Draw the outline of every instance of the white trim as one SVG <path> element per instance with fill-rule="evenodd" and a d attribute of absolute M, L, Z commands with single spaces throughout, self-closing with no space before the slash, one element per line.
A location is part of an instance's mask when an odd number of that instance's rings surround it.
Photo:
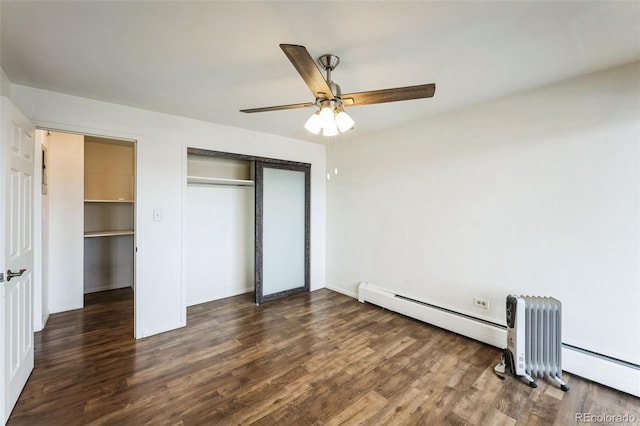
<path fill-rule="evenodd" d="M 324 287 L 335 292 L 340 293 L 353 298 L 357 299 L 358 297 L 356 293 L 337 287 L 328 284 Z"/>
<path fill-rule="evenodd" d="M 42 322 L 43 310 L 43 259 L 42 230 L 43 221 L 42 196 L 42 159 L 43 155 L 42 140 L 44 134 L 42 131 L 36 130 L 34 134 L 34 164 L 33 211 L 33 251 L 34 255 L 33 276 L 33 317 L 34 331 L 41 331 L 44 327 Z"/>
<path fill-rule="evenodd" d="M 254 287 L 246 287 L 243 291 L 235 294 L 231 294 L 217 297 L 206 297 L 194 300 L 195 301 L 187 301 L 187 307 L 193 306 L 214 301 L 223 299 L 240 295 L 250 293 L 254 291 Z"/>
<path fill-rule="evenodd" d="M 502 349 L 506 348 L 507 334 L 506 329 L 460 315 L 406 299 L 400 298 L 393 292 L 364 282 L 359 285 L 358 301 L 368 302 L 442 328 L 491 345 Z M 640 397 L 640 370 L 596 355 L 563 346 L 562 354 L 563 358 L 563 370 L 624 392 Z"/>
<path fill-rule="evenodd" d="M 31 118 L 37 129 L 46 130 L 54 132 L 58 132 L 71 133 L 86 136 L 92 136 L 117 139 L 132 142 L 136 142 L 141 139 L 141 135 L 125 132 L 116 131 L 108 129 L 101 129 L 58 122 L 35 119 Z"/>
<path fill-rule="evenodd" d="M 138 204 L 139 172 L 139 157 L 138 152 L 139 142 L 144 138 L 141 134 L 89 127 L 66 123 L 56 122 L 31 118 L 37 129 L 46 130 L 57 132 L 72 133 L 87 136 L 94 136 L 106 138 L 111 138 L 133 142 L 134 144 L 135 155 L 134 208 L 134 229 L 138 229 L 139 217 L 141 211 Z M 142 320 L 144 317 L 144 307 L 139 294 L 140 289 L 144 294 L 144 286 L 141 286 L 144 266 L 138 253 L 138 249 L 143 246 L 144 239 L 136 232 L 134 238 L 134 338 L 139 339 L 146 336 L 143 330 Z M 174 328 L 179 328 L 187 324 L 184 320 L 182 325 Z M 186 311 L 186 307 L 183 303 L 184 310 Z"/>
<path fill-rule="evenodd" d="M 67 305 L 58 306 L 55 310 L 50 310 L 50 314 L 62 313 L 63 312 L 79 309 L 83 309 L 84 308 L 84 304 L 78 305 L 74 304 L 71 304 Z"/>
<path fill-rule="evenodd" d="M 181 194 L 181 204 L 180 208 L 181 220 L 181 228 L 180 232 L 181 244 L 181 261 L 180 265 L 181 269 L 181 282 L 182 282 L 180 295 L 181 299 L 181 320 L 186 326 L 187 320 L 187 307 L 191 306 L 188 301 L 187 292 L 187 270 L 186 266 L 187 262 L 187 228 L 188 226 L 185 211 L 186 213 L 187 199 L 187 182 L 188 160 L 188 142 L 184 141 L 183 140 L 181 152 L 182 157 L 181 172 L 182 177 Z"/>
<path fill-rule="evenodd" d="M 41 330 L 37 330 L 39 331 L 43 330 L 46 326 L 47 323 L 50 316 L 51 315 L 47 312 L 43 317 L 42 322 L 42 328 Z"/>
<path fill-rule="evenodd" d="M 112 284 L 100 285 L 87 288 L 84 288 L 84 295 L 88 294 L 93 293 L 105 291 L 126 288 L 132 288 L 133 290 L 133 284 L 131 283 L 122 283 L 118 284 Z"/>
<path fill-rule="evenodd" d="M 186 322 L 177 325 L 173 324 L 164 326 L 165 327 L 156 328 L 148 330 L 141 330 L 141 335 L 136 337 L 136 339 L 151 337 L 151 336 L 178 329 L 186 326 Z"/>

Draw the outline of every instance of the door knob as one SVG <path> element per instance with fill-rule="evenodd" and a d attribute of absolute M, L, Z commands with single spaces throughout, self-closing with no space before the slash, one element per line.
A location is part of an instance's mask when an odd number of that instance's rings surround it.
<path fill-rule="evenodd" d="M 9 269 L 7 271 L 7 282 L 11 280 L 12 278 L 21 276 L 25 271 L 26 273 L 26 269 L 22 268 L 24 269 L 20 269 L 18 272 L 14 272 Z"/>

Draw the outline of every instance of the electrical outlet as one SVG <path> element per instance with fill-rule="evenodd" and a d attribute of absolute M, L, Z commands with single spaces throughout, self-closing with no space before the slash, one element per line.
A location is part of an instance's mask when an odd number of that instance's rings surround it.
<path fill-rule="evenodd" d="M 475 306 L 488 310 L 489 310 L 489 301 L 485 299 L 478 298 L 474 298 L 473 301 Z"/>

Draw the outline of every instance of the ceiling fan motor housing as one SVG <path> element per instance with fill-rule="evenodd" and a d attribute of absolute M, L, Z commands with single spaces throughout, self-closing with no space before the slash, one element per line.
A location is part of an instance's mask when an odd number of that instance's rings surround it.
<path fill-rule="evenodd" d="M 334 70 L 338 65 L 341 59 L 337 56 L 332 54 L 325 54 L 321 56 L 320 56 L 318 60 L 320 64 L 325 70 L 329 69 L 330 70 Z"/>
<path fill-rule="evenodd" d="M 336 98 L 341 98 L 341 90 L 339 85 L 333 82 L 331 76 L 331 72 L 339 65 L 340 59 L 338 56 L 331 54 L 324 54 L 318 58 L 318 63 L 325 69 L 327 76 L 326 80 L 332 92 Z"/>

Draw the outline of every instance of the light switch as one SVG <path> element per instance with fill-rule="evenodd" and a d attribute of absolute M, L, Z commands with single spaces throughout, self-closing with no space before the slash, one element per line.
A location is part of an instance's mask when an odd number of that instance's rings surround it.
<path fill-rule="evenodd" d="M 153 220 L 156 222 L 160 222 L 162 219 L 162 213 L 161 209 L 154 209 L 153 212 Z"/>

